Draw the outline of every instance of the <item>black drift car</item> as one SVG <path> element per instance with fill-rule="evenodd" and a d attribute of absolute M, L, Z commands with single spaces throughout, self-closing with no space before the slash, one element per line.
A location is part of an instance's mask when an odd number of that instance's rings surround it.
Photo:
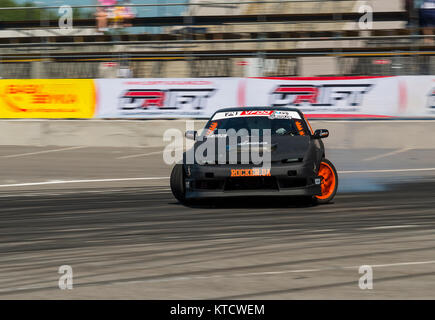
<path fill-rule="evenodd" d="M 338 185 L 338 177 L 334 165 L 325 158 L 325 148 L 321 139 L 329 136 L 328 130 L 322 129 L 313 131 L 302 113 L 298 109 L 281 107 L 276 108 L 262 107 L 247 107 L 243 108 L 229 108 L 218 110 L 210 119 L 200 135 L 195 131 L 186 131 L 186 137 L 195 140 L 194 147 L 183 154 L 183 162 L 175 165 L 170 178 L 171 189 L 175 198 L 183 204 L 197 199 L 227 197 L 288 196 L 300 196 L 321 204 L 330 202 L 335 196 Z M 207 149 L 204 144 L 214 138 L 214 143 Z M 238 133 L 235 139 L 229 138 L 229 132 Z M 254 162 L 253 151 L 257 152 L 257 158 Z M 198 153 L 203 158 L 199 160 Z M 264 156 L 269 152 L 268 158 Z M 264 161 L 259 163 L 258 159 Z"/>

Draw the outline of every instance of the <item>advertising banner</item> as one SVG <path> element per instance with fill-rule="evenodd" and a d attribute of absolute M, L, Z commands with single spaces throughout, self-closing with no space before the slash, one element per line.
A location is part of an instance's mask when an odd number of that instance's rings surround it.
<path fill-rule="evenodd" d="M 48 80 L 0 80 L 0 118 L 90 118 L 94 117 L 96 101 L 95 94 L 95 86 L 93 80 L 58 79 Z"/>
<path fill-rule="evenodd" d="M 240 78 L 118 79 L 80 80 L 75 79 L 29 80 L 0 80 L 0 118 L 60 118 L 69 119 L 92 118 L 129 118 L 142 119 L 165 118 L 209 118 L 216 110 L 227 107 L 294 107 L 299 109 L 310 118 L 341 119 L 352 118 L 364 119 L 383 118 L 435 118 L 435 76 L 399 76 L 397 77 L 352 77 L 310 78 Z"/>
<path fill-rule="evenodd" d="M 414 109 L 409 106 L 407 88 L 412 85 L 413 79 L 406 80 L 402 77 L 336 77 L 324 78 L 209 78 L 187 79 L 107 79 L 97 80 L 99 90 L 98 118 L 209 118 L 216 110 L 226 107 L 246 107 L 255 106 L 278 107 L 294 107 L 299 109 L 310 118 L 385 118 L 401 116 L 406 109 L 411 115 Z"/>
<path fill-rule="evenodd" d="M 435 117 L 435 76 L 406 76 L 397 78 L 400 83 L 401 95 L 404 102 L 400 106 L 400 116 L 405 117 L 420 118 Z"/>
<path fill-rule="evenodd" d="M 99 91 L 99 104 L 97 117 L 103 118 L 205 118 L 211 116 L 216 109 L 236 105 L 238 78 L 191 78 L 189 79 L 105 79 L 97 80 Z"/>
<path fill-rule="evenodd" d="M 262 105 L 274 107 L 294 107 L 300 109 L 307 117 L 326 118 L 379 118 L 398 115 L 400 111 L 399 107 L 400 99 L 398 78 L 394 77 L 335 77 L 331 78 L 252 78 L 247 81 L 245 106 L 255 106 Z"/>

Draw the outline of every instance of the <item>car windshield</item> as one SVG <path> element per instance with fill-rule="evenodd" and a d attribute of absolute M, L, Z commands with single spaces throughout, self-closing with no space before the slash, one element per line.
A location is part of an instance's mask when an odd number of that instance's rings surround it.
<path fill-rule="evenodd" d="M 282 136 L 286 135 L 291 136 L 303 136 L 307 135 L 307 130 L 304 123 L 301 119 L 286 118 L 284 119 L 267 116 L 243 116 L 241 117 L 231 117 L 225 118 L 215 117 L 207 123 L 207 125 L 204 130 L 203 135 L 209 136 L 215 134 L 219 134 L 223 132 L 218 130 L 226 130 L 233 129 L 237 131 L 245 128 L 251 136 L 252 130 L 257 129 L 261 136 L 264 129 L 271 129 L 271 136 Z"/>

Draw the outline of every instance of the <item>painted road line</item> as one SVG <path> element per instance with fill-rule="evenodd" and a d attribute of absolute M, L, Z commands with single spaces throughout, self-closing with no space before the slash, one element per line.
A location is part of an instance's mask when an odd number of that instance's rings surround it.
<path fill-rule="evenodd" d="M 72 150 L 82 149 L 88 147 L 81 146 L 79 147 L 72 147 L 57 149 L 51 150 L 47 150 L 34 152 L 18 154 L 11 155 L 1 156 L 1 158 L 14 158 L 18 157 L 36 155 L 50 153 L 65 151 Z"/>
<path fill-rule="evenodd" d="M 157 151 L 155 152 L 145 153 L 132 155 L 119 157 L 115 159 L 121 160 L 124 159 L 128 159 L 140 157 L 144 157 L 152 155 L 161 154 L 165 151 Z"/>
<path fill-rule="evenodd" d="M 165 180 L 170 178 L 168 177 L 143 177 L 141 178 L 130 178 L 108 179 L 96 179 L 74 180 L 59 180 L 40 182 L 25 183 L 9 184 L 0 185 L 0 188 L 13 187 L 33 186 L 46 185 L 69 184 L 89 183 L 108 182 L 115 182 L 132 181 L 155 180 Z"/>
<path fill-rule="evenodd" d="M 382 170 L 384 169 L 378 170 L 364 170 L 344 171 L 340 171 L 337 173 L 344 174 L 365 173 L 386 173 L 405 172 L 412 172 L 431 171 L 435 171 L 435 168 L 412 168 L 410 169 L 388 169 Z"/>
<path fill-rule="evenodd" d="M 162 276 L 161 278 L 148 280 L 137 280 L 131 281 L 115 280 L 109 284 L 119 284 L 126 285 L 138 283 L 154 283 L 159 282 L 182 281 L 204 280 L 222 278 L 262 276 L 269 276 L 299 273 L 312 273 L 332 271 L 354 269 L 358 270 L 361 265 L 356 266 L 334 266 L 323 268 L 302 269 L 286 270 L 255 272 L 244 273 L 222 274 L 213 274 L 201 276 L 190 275 L 182 276 Z M 381 268 L 396 267 L 414 265 L 422 265 L 435 264 L 435 260 L 431 260 L 429 261 L 418 261 L 404 262 L 385 264 L 372 264 L 371 267 L 376 268 Z"/>
<path fill-rule="evenodd" d="M 68 184 L 90 183 L 101 182 L 115 182 L 130 181 L 153 180 L 167 180 L 171 177 L 139 177 L 137 178 L 128 178 L 106 179 L 95 179 L 73 180 L 57 180 L 38 182 L 21 183 L 11 184 L 6 184 L 0 185 L 0 188 L 11 187 L 32 186 L 45 185 Z M 435 171 L 435 168 L 419 168 L 417 169 L 403 169 L 381 170 L 364 170 L 356 171 L 340 171 L 337 173 L 342 174 L 367 173 L 380 173 L 403 172 L 410 172 L 431 171 Z"/>
<path fill-rule="evenodd" d="M 180 276 L 162 275 L 161 277 L 153 279 L 141 280 L 122 279 L 106 282 L 100 285 L 128 285 L 144 283 L 156 283 L 176 281 L 184 281 L 203 280 L 224 278 L 262 276 L 272 276 L 285 274 L 304 273 L 312 273 L 332 271 L 354 269 L 358 270 L 362 265 L 355 265 L 353 266 L 334 266 L 323 268 L 300 269 L 254 272 L 244 273 L 222 274 L 213 274 L 201 276 L 191 275 Z M 435 264 L 435 260 L 430 260 L 428 261 L 414 261 L 383 264 L 371 264 L 370 266 L 374 268 L 383 268 L 394 267 L 424 265 Z M 15 292 L 39 289 L 43 290 L 47 289 L 46 285 L 28 285 L 30 286 L 25 286 L 13 288 L 0 288 L 0 293 Z"/>
<path fill-rule="evenodd" d="M 386 153 L 364 159 L 362 160 L 365 161 L 371 161 L 383 158 L 390 156 L 395 155 L 406 152 L 412 150 L 411 148 L 404 148 L 402 149 L 401 149 Z"/>
<path fill-rule="evenodd" d="M 391 229 L 408 228 L 415 227 L 419 227 L 419 225 L 396 225 L 394 226 L 383 226 L 371 227 L 361 228 L 358 230 L 378 230 Z"/>
<path fill-rule="evenodd" d="M 126 159 L 127 159 L 150 156 L 151 155 L 162 154 L 166 151 L 165 150 L 161 150 L 161 151 L 152 152 L 148 153 L 144 153 L 132 155 L 124 156 L 116 158 L 119 160 Z M 177 148 L 179 149 L 171 150 L 176 152 L 180 151 L 184 151 L 184 148 Z"/>
<path fill-rule="evenodd" d="M 71 192 L 72 191 L 64 192 L 53 193 L 45 192 L 40 192 L 20 193 L 18 196 L 16 193 L 0 194 L 0 199 L 5 198 L 14 198 L 18 197 L 23 198 L 42 197 L 59 196 L 75 196 L 79 197 L 85 194 L 88 195 L 101 194 L 114 193 L 114 190 L 105 190 L 87 191 L 83 191 L 79 191 Z M 140 194 L 144 195 L 149 195 L 168 194 L 171 189 L 167 189 L 166 191 L 162 190 L 163 191 L 149 192 L 146 191 Z M 152 201 L 156 199 L 154 199 L 141 200 L 144 201 Z M 119 192 L 123 192 L 123 190 L 119 190 Z M 36 200 L 31 200 L 34 201 Z"/>

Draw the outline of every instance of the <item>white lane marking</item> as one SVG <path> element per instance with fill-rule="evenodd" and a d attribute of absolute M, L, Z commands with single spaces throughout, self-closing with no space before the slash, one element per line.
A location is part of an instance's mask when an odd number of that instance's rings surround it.
<path fill-rule="evenodd" d="M 220 274 L 201 276 L 163 276 L 159 279 L 143 280 L 135 280 L 131 281 L 122 279 L 109 282 L 105 285 L 128 285 L 142 283 L 154 283 L 176 281 L 182 281 L 203 280 L 221 278 L 243 277 L 277 275 L 295 273 L 310 273 L 341 270 L 354 269 L 359 269 L 360 265 L 355 266 L 332 266 L 327 268 L 307 269 L 286 270 L 258 272 L 243 273 L 227 274 L 229 275 Z M 371 264 L 370 266 L 374 268 L 382 268 L 415 265 L 420 265 L 435 264 L 435 260 L 431 260 L 429 261 L 417 261 L 382 264 Z M 0 292 L 4 293 L 8 292 L 23 291 L 31 289 L 47 289 L 46 285 L 31 285 L 14 288 L 5 288 L 0 289 Z"/>
<path fill-rule="evenodd" d="M 32 186 L 45 185 L 68 184 L 86 183 L 101 182 L 113 182 L 149 180 L 161 180 L 170 179 L 170 177 L 140 177 L 138 178 L 131 178 L 109 179 L 96 179 L 74 180 L 61 180 L 38 182 L 9 184 L 0 185 L 0 188 L 11 187 Z M 381 170 L 373 170 L 339 171 L 338 173 L 342 174 L 365 173 L 378 173 L 401 172 L 408 172 L 431 171 L 435 171 L 435 168 L 419 168 L 415 169 L 403 169 Z"/>
<path fill-rule="evenodd" d="M 125 159 L 150 156 L 151 155 L 162 154 L 166 151 L 164 150 L 160 150 L 162 151 L 159 151 L 147 153 L 138 154 L 125 156 L 119 157 L 117 158 L 118 160 Z M 177 148 L 173 151 L 184 151 L 184 148 Z"/>
<path fill-rule="evenodd" d="M 127 284 L 149 282 L 165 282 L 169 281 L 192 280 L 199 280 L 219 278 L 243 277 L 256 276 L 279 275 L 283 274 L 298 273 L 309 273 L 331 271 L 353 269 L 359 269 L 360 265 L 356 266 L 339 266 L 335 267 L 333 266 L 328 268 L 308 269 L 285 270 L 275 271 L 256 272 L 244 273 L 238 273 L 226 275 L 220 274 L 205 276 L 195 276 L 173 277 L 170 276 L 159 279 L 151 280 L 127 281 L 126 282 L 121 280 L 112 282 L 111 284 Z M 381 268 L 402 266 L 415 265 L 435 264 L 435 259 L 430 261 L 407 262 L 384 264 L 370 265 L 371 267 L 376 268 Z"/>
<path fill-rule="evenodd" d="M 33 197 L 50 196 L 57 196 L 74 195 L 79 196 L 85 194 L 103 194 L 119 192 L 125 192 L 122 190 L 103 190 L 89 191 L 85 191 L 79 190 L 81 191 L 72 192 L 68 192 L 52 193 L 42 192 L 20 193 L 18 196 L 21 197 L 25 197 L 29 198 Z M 155 191 L 144 191 L 140 193 L 143 195 L 149 195 L 166 194 L 171 190 L 169 187 L 168 189 L 164 189 Z M 10 194 L 0 194 L 0 199 L 5 198 L 13 198 L 17 197 L 16 193 L 12 194 L 8 193 Z"/>
<path fill-rule="evenodd" d="M 386 120 L 376 120 L 376 123 L 429 123 L 435 120 L 432 118 L 428 118 L 430 119 L 422 120 L 398 120 L 394 119 Z M 316 121 L 332 123 L 355 123 L 355 120 L 309 120 L 311 124 L 311 121 L 315 122 Z M 372 123 L 375 121 L 371 120 L 359 120 L 356 122 L 360 123 L 364 123 L 364 122 L 368 123 Z"/>
<path fill-rule="evenodd" d="M 385 264 L 372 265 L 370 266 L 378 268 L 387 267 L 404 266 L 413 265 L 417 265 L 434 264 L 435 262 L 435 260 L 430 260 L 432 261 L 427 261 L 411 262 L 407 262 L 395 263 Z M 354 266 L 354 268 L 359 268 L 359 266 Z"/>
<path fill-rule="evenodd" d="M 158 282 L 181 281 L 203 280 L 221 278 L 241 277 L 258 276 L 278 275 L 296 273 L 310 273 L 330 271 L 353 269 L 359 269 L 360 265 L 356 266 L 339 266 L 335 267 L 333 266 L 328 268 L 308 269 L 285 270 L 277 271 L 254 272 L 246 273 L 239 273 L 226 275 L 222 274 L 211 275 L 205 276 L 190 276 L 176 277 L 171 276 L 163 277 L 159 279 L 150 280 L 146 280 L 124 281 L 120 280 L 111 282 L 110 284 L 116 284 L 127 285 L 137 283 L 153 283 Z M 408 262 L 386 264 L 370 265 L 371 267 L 376 268 L 381 268 L 402 266 L 415 265 L 435 264 L 435 259 L 430 261 Z"/>
<path fill-rule="evenodd" d="M 122 159 L 127 159 L 139 157 L 143 157 L 152 155 L 161 154 L 165 151 L 157 151 L 155 152 L 145 153 L 132 155 L 119 157 L 115 159 L 121 160 Z"/>
<path fill-rule="evenodd" d="M 339 171 L 340 174 L 344 174 L 363 173 L 385 173 L 404 172 L 411 172 L 430 171 L 435 171 L 435 168 L 412 168 L 410 169 L 395 169 L 375 170 L 365 170 L 345 171 Z"/>
<path fill-rule="evenodd" d="M 397 225 L 395 226 L 382 226 L 374 227 L 360 228 L 360 230 L 377 230 L 390 229 L 407 228 L 416 227 L 420 227 L 417 225 Z"/>
<path fill-rule="evenodd" d="M 402 148 L 404 149 L 399 149 L 394 151 L 383 154 L 382 154 L 375 156 L 364 159 L 362 160 L 365 161 L 370 161 L 379 159 L 394 155 L 395 155 L 406 152 L 413 149 L 409 148 Z"/>
<path fill-rule="evenodd" d="M 11 155 L 1 156 L 1 158 L 12 158 L 26 156 L 36 155 L 50 153 L 65 151 L 72 150 L 82 149 L 88 147 L 80 146 L 78 147 L 72 147 L 57 149 L 51 150 L 47 150 L 34 152 L 18 154 Z"/>
<path fill-rule="evenodd" d="M 336 229 L 318 229 L 320 230 L 314 230 L 311 232 L 315 233 L 323 232 L 322 233 L 328 232 L 332 232 L 338 230 Z"/>
<path fill-rule="evenodd" d="M 40 182 L 26 183 L 8 184 L 0 185 L 0 188 L 11 187 L 33 186 L 44 185 L 68 184 L 86 183 L 105 182 L 115 182 L 130 181 L 153 180 L 162 180 L 169 179 L 169 177 L 143 177 L 141 178 L 130 178 L 108 179 L 96 179 L 74 180 L 60 180 Z"/>

